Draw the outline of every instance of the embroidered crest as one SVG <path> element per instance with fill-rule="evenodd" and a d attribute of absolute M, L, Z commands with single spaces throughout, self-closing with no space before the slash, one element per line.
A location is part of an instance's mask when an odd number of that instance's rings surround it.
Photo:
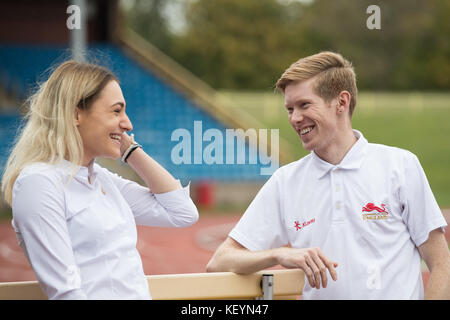
<path fill-rule="evenodd" d="M 363 220 L 374 220 L 387 219 L 389 214 L 385 204 L 383 202 L 380 207 L 375 205 L 374 203 L 367 203 L 364 207 L 363 205 L 362 212 Z"/>

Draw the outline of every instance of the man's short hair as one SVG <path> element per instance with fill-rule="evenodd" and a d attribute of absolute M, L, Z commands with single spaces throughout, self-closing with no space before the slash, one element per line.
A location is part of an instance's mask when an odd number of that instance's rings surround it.
<path fill-rule="evenodd" d="M 356 77 L 352 64 L 337 53 L 326 51 L 303 58 L 292 64 L 282 75 L 276 84 L 276 88 L 284 94 L 285 89 L 288 84 L 295 81 L 304 81 L 316 77 L 313 87 L 314 92 L 328 103 L 333 99 L 337 97 L 341 91 L 348 91 L 351 96 L 349 111 L 350 116 L 352 116 L 356 103 L 357 94 Z"/>

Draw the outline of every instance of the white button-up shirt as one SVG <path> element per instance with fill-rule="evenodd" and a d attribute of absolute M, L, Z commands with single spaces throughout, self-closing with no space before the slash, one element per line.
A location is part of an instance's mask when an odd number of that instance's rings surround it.
<path fill-rule="evenodd" d="M 322 161 L 314 152 L 301 159 L 278 169 L 259 192 L 239 222 L 229 235 L 248 249 L 254 251 L 280 247 L 288 244 L 296 248 L 320 247 L 326 256 L 340 264 L 337 268 L 338 281 L 329 280 L 327 288 L 313 289 L 306 280 L 303 297 L 307 299 L 423 299 L 423 286 L 421 274 L 421 259 L 417 248 L 427 240 L 429 232 L 437 228 L 446 226 L 445 220 L 432 193 L 424 172 L 416 156 L 409 151 L 377 144 L 368 143 L 359 131 L 354 130 L 357 141 L 338 166 Z"/>
<path fill-rule="evenodd" d="M 136 224 L 141 225 L 167 227 L 180 227 L 192 225 L 198 218 L 198 211 L 189 196 L 189 186 L 178 190 L 162 194 L 154 194 L 148 189 L 134 182 L 124 179 L 93 162 L 87 167 L 81 167 L 70 181 L 71 163 L 64 160 L 60 165 L 54 165 L 39 163 L 29 165 L 22 170 L 13 187 L 12 209 L 13 213 L 12 224 L 16 232 L 19 244 L 29 261 L 36 275 L 42 289 L 50 299 L 151 299 L 140 256 L 136 248 L 137 238 Z"/>

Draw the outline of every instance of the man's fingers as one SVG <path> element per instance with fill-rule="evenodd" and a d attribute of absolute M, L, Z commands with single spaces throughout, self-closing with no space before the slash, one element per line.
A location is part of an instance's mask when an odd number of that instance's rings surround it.
<path fill-rule="evenodd" d="M 335 269 L 336 268 L 338 264 L 334 262 L 330 261 L 327 261 L 326 263 L 326 267 L 327 267 L 333 280 L 336 281 L 337 279 L 337 273 Z"/>
<path fill-rule="evenodd" d="M 335 269 L 338 265 L 338 263 L 332 261 L 326 257 L 320 249 L 318 249 L 318 254 L 320 258 L 323 262 L 327 269 L 328 269 L 331 276 L 334 281 L 338 280 L 337 279 L 337 273 Z"/>
<path fill-rule="evenodd" d="M 319 248 L 310 248 L 308 249 L 303 249 L 300 259 L 296 261 L 296 265 L 304 271 L 309 283 L 312 288 L 320 289 L 321 283 L 323 288 L 327 288 L 328 282 L 327 268 L 332 278 L 335 282 L 337 279 L 337 273 L 335 269 L 338 265 L 337 263 L 327 258 Z"/>
<path fill-rule="evenodd" d="M 315 287 L 314 277 L 313 273 L 311 269 L 306 262 L 306 259 L 299 264 L 300 268 L 304 271 L 307 278 L 311 287 Z"/>
<path fill-rule="evenodd" d="M 320 289 L 321 278 L 321 274 L 319 269 L 314 260 L 312 257 L 307 255 L 305 258 L 306 262 L 312 271 L 314 276 L 314 281 L 315 287 L 316 289 Z"/>
<path fill-rule="evenodd" d="M 325 288 L 327 287 L 327 281 L 328 283 L 327 274 L 327 267 L 317 254 L 313 254 L 312 257 L 319 270 L 321 278 L 322 283 L 322 287 Z"/>

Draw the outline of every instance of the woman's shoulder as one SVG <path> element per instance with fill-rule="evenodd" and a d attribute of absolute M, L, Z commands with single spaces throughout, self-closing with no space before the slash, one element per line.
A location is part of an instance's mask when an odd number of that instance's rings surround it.
<path fill-rule="evenodd" d="M 21 171 L 17 179 L 19 181 L 32 176 L 36 178 L 39 177 L 49 180 L 56 181 L 63 179 L 64 177 L 68 175 L 67 164 L 62 162 L 60 163 L 51 163 L 39 162 L 35 162 L 26 165 Z"/>
<path fill-rule="evenodd" d="M 104 167 L 101 165 L 95 162 L 93 165 L 93 170 L 102 177 L 115 178 L 120 177 L 118 178 L 122 178 L 119 174 L 108 167 Z"/>
<path fill-rule="evenodd" d="M 65 202 L 63 178 L 67 175 L 62 168 L 61 163 L 57 164 L 34 162 L 26 165 L 21 171 L 13 186 L 12 193 L 12 203 L 13 219 L 15 223 L 20 222 L 28 221 L 31 213 L 41 216 L 41 217 L 56 211 L 64 213 Z"/>

